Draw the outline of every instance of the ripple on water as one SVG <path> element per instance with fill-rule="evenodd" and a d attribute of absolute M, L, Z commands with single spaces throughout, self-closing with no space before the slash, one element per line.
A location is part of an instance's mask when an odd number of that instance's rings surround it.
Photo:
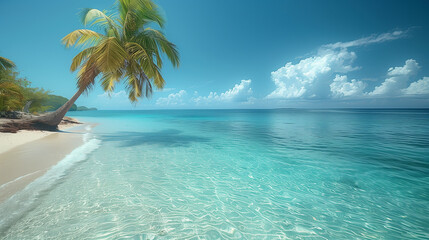
<path fill-rule="evenodd" d="M 429 131 L 422 118 L 429 120 L 429 115 L 397 114 L 393 117 L 387 113 L 372 115 L 366 112 L 340 111 L 323 112 L 287 111 L 247 112 L 243 111 L 222 113 L 199 112 L 185 113 L 166 112 L 136 115 L 132 118 L 106 117 L 99 119 L 98 137 L 103 140 L 101 146 L 64 176 L 63 180 L 41 197 L 35 206 L 0 235 L 5 239 L 59 239 L 116 239 L 120 238 L 151 239 L 220 239 L 309 239 L 428 239 L 429 219 L 428 155 Z M 408 124 L 404 128 L 404 118 Z"/>

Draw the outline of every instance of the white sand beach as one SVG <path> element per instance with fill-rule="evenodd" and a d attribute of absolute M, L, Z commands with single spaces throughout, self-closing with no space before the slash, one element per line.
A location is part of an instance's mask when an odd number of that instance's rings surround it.
<path fill-rule="evenodd" d="M 44 131 L 37 131 L 23 130 L 18 131 L 20 132 L 14 133 L 4 133 L 0 132 L 0 154 L 4 153 L 14 148 L 25 144 L 31 142 L 35 141 L 50 135 L 59 133 L 60 132 Z M 78 125 L 79 124 L 71 124 L 67 125 L 59 125 L 59 131 L 63 131 L 67 129 L 72 128 Z"/>
<path fill-rule="evenodd" d="M 40 131 L 20 131 L 17 133 L 0 133 L 0 202 L 4 201 L 18 191 L 22 189 L 32 181 L 44 174 L 50 168 L 83 143 L 82 134 L 86 124 L 68 124 L 59 126 L 60 132 Z"/>

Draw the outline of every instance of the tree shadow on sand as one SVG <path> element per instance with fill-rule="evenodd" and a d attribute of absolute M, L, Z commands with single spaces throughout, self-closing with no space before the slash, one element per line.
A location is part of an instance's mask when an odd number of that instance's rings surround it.
<path fill-rule="evenodd" d="M 102 140 L 107 141 L 118 142 L 121 147 L 129 147 L 141 145 L 157 145 L 167 147 L 185 147 L 189 146 L 192 142 L 209 142 L 210 138 L 197 136 L 182 134 L 182 131 L 174 129 L 169 129 L 153 132 L 119 132 L 113 135 L 102 135 Z"/>

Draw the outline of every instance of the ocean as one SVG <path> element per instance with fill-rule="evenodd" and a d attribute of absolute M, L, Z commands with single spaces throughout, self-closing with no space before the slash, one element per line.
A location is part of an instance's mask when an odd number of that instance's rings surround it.
<path fill-rule="evenodd" d="M 67 115 L 85 122 L 99 123 L 85 137 L 85 144 L 74 151 L 46 174 L 31 184 L 22 192 L 15 195 L 13 204 L 0 206 L 0 239 L 282 239 L 429 239 L 429 110 L 395 109 L 277 109 L 273 110 L 172 110 L 71 112 Z"/>

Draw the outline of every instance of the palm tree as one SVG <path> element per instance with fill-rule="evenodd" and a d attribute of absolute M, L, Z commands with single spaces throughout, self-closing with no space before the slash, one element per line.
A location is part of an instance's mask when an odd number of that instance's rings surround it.
<path fill-rule="evenodd" d="M 0 56 L 0 71 L 7 71 L 5 70 L 15 68 L 15 64 L 10 60 L 6 58 Z"/>
<path fill-rule="evenodd" d="M 24 98 L 21 87 L 12 82 L 4 81 L 4 79 L 1 79 L 2 75 L 0 75 L 0 111 L 11 111 L 19 108 L 22 106 Z M 0 57 L 0 73 L 6 73 L 8 69 L 12 69 L 16 67 L 14 63 L 10 60 L 4 57 Z"/>
<path fill-rule="evenodd" d="M 162 30 L 165 22 L 159 11 L 158 7 L 150 0 L 118 0 L 115 5 L 119 13 L 109 14 L 105 11 L 94 9 L 85 9 L 82 13 L 82 20 L 84 25 L 96 28 L 102 31 L 103 33 L 87 29 L 76 30 L 65 36 L 62 40 L 66 47 L 83 47 L 82 51 L 73 58 L 70 71 L 78 71 L 77 91 L 73 97 L 55 112 L 38 117 L 32 122 L 40 128 L 49 129 L 55 129 L 70 108 L 82 93 L 89 91 L 94 84 L 96 77 L 100 75 L 100 84 L 105 91 L 112 92 L 116 83 L 124 80 L 130 101 L 135 102 L 144 97 L 149 97 L 152 93 L 152 85 L 161 90 L 165 83 L 160 71 L 163 65 L 161 54 L 165 54 L 174 67 L 179 67 L 179 54 L 175 45 L 166 39 L 162 32 L 148 26 L 157 26 Z"/>
<path fill-rule="evenodd" d="M 21 87 L 13 83 L 9 82 L 0 82 L 0 111 L 12 111 L 20 108 L 23 104 L 24 98 Z"/>

